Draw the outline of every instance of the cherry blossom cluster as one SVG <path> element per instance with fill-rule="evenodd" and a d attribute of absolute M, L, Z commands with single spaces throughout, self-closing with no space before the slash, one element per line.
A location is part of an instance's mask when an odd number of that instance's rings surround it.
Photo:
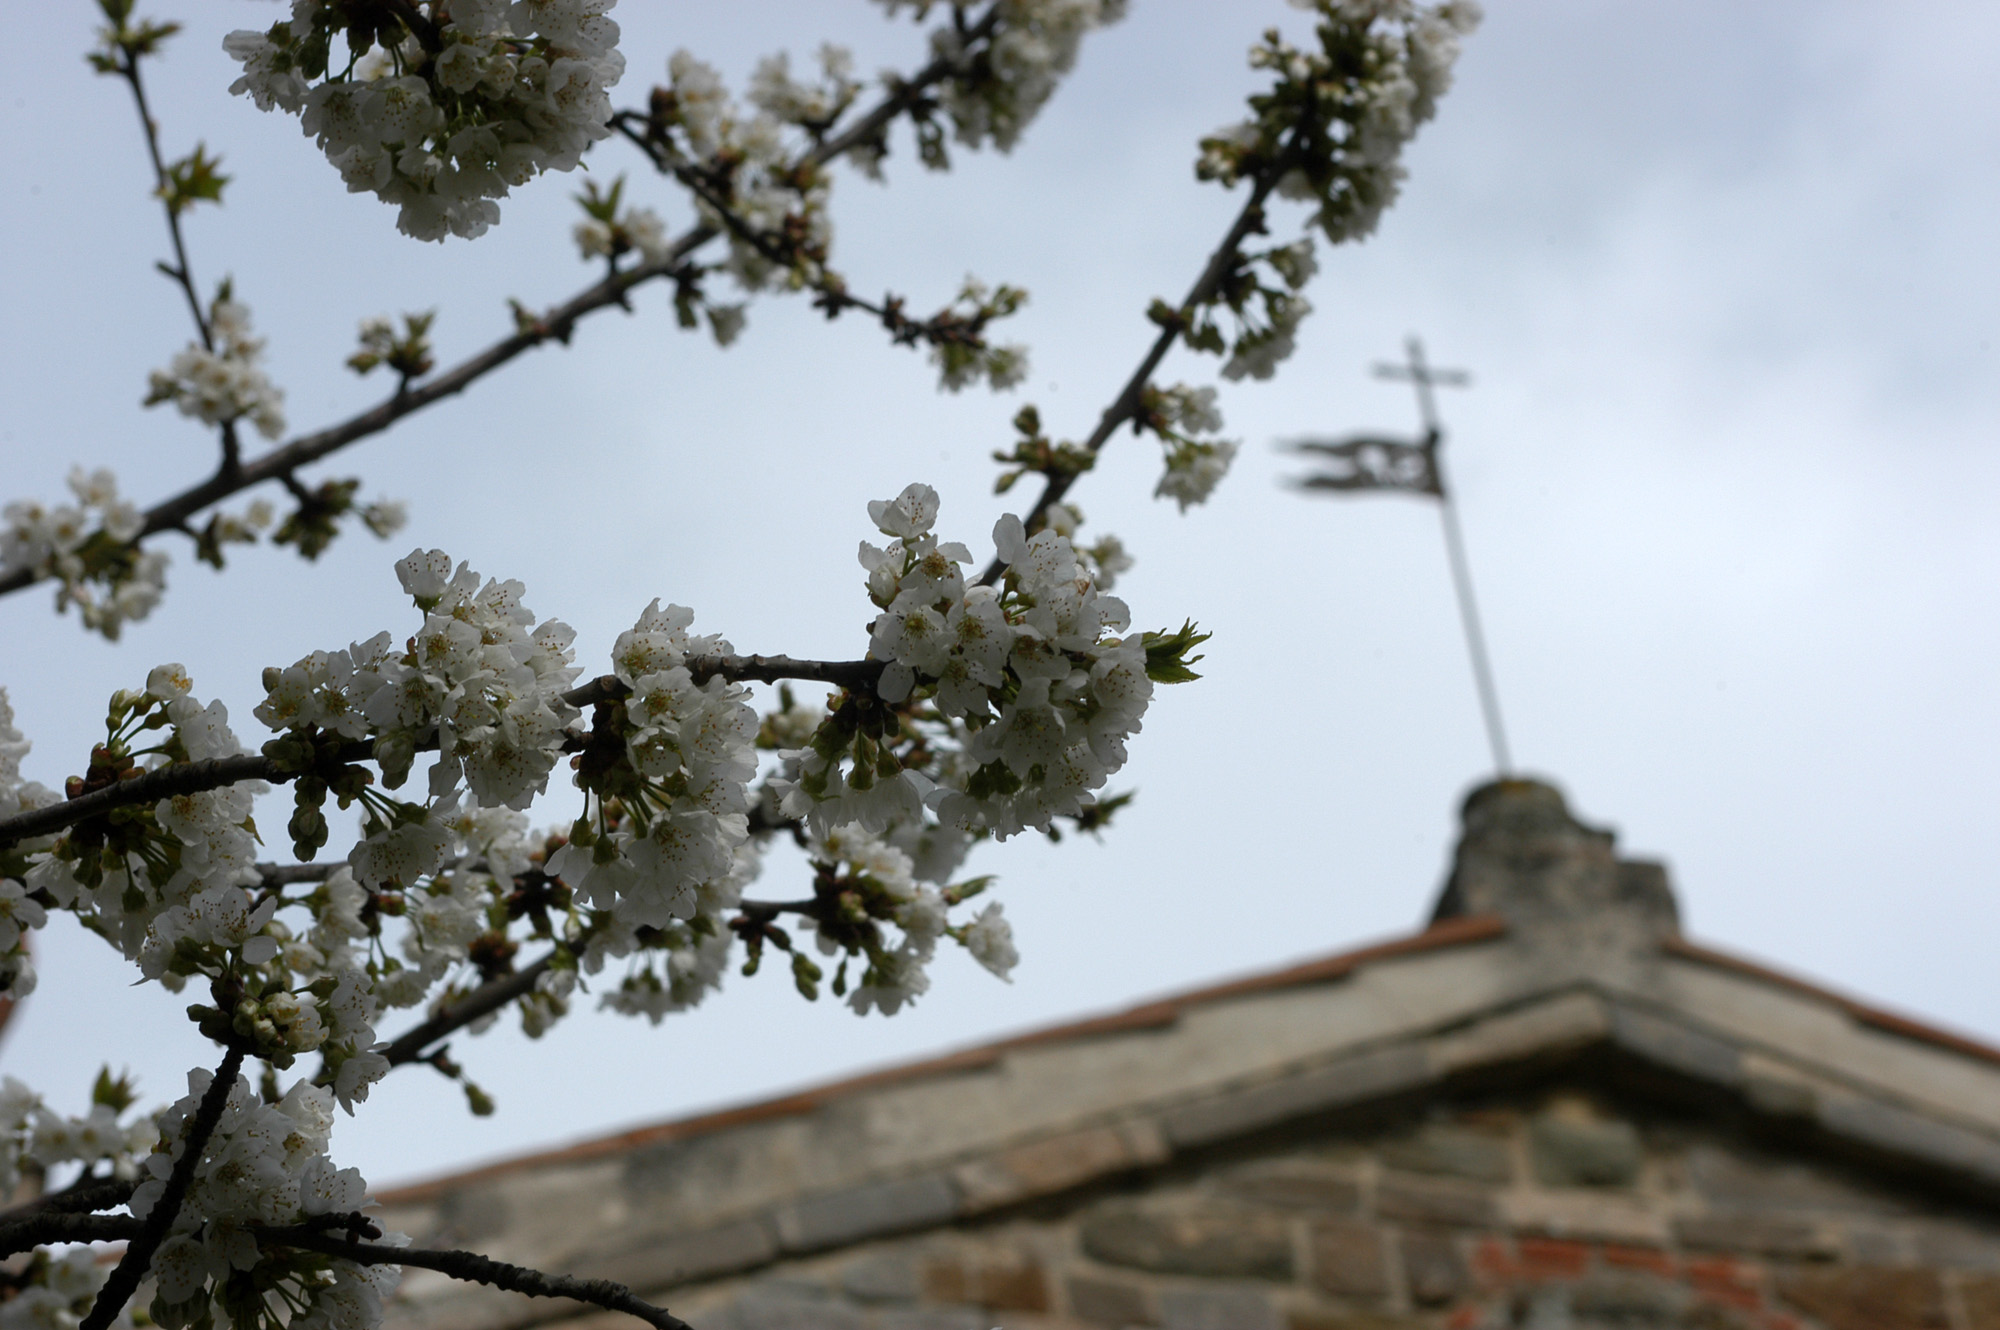
<path fill-rule="evenodd" d="M 42 1175 L 64 1166 L 81 1166 L 82 1170 L 124 1180 L 136 1179 L 143 1159 L 154 1149 L 159 1134 L 153 1119 L 142 1115 L 121 1123 L 121 1118 L 134 1101 L 128 1084 L 100 1073 L 90 1109 L 80 1118 L 51 1111 L 42 1097 L 11 1076 L 0 1079 L 0 1189 L 12 1196 L 26 1175 Z"/>
<path fill-rule="evenodd" d="M 679 49 L 668 61 L 668 85 L 655 91 L 650 131 L 654 144 L 670 152 L 696 186 L 694 201 L 698 217 L 725 237 L 730 253 L 722 266 L 745 291 L 808 287 L 821 281 L 833 231 L 827 209 L 831 182 L 824 169 L 796 159 L 782 117 L 764 108 L 795 99 L 774 96 L 768 69 L 753 91 L 753 109 L 738 104 L 716 68 Z"/>
<path fill-rule="evenodd" d="M 860 546 L 870 597 L 881 611 L 871 625 L 871 653 L 886 663 L 876 694 L 892 708 L 924 707 L 925 719 L 937 732 L 923 769 L 905 766 L 895 751 L 905 726 L 900 716 L 852 704 L 824 720 L 798 759 L 798 776 L 784 791 L 782 811 L 805 820 L 818 836 L 850 824 L 876 835 L 897 824 L 918 822 L 927 808 L 948 826 L 1004 839 L 1029 827 L 1047 830 L 1053 817 L 1079 815 L 1094 802 L 1094 793 L 1125 761 L 1125 739 L 1138 729 L 1152 691 L 1142 635 L 1113 636 L 1130 626 L 1125 604 L 1098 591 L 1067 538 L 1047 528 L 1029 537 L 1019 517 L 1004 516 L 994 529 L 995 545 L 1007 571 L 999 587 L 967 586 L 961 568 L 971 557 L 963 544 L 939 542 L 931 530 L 939 510 L 936 491 L 917 483 L 893 500 L 870 503 L 870 515 L 890 544 Z"/>
<path fill-rule="evenodd" d="M 0 847 L 0 939 L 8 944 L 0 950 L 0 996 L 17 1000 L 33 992 L 38 979 L 25 943 L 28 932 L 46 925 L 46 909 L 29 896 L 19 877 L 26 872 L 27 854 L 40 845 Z M 0 686 L 0 818 L 56 803 L 60 796 L 40 784 L 22 779 L 19 763 L 32 746 L 18 728 L 7 690 Z M 12 1186 L 0 1172 L 0 1192 Z"/>
<path fill-rule="evenodd" d="M 399 208 L 398 228 L 421 240 L 478 236 L 499 220 L 498 198 L 542 172 L 574 170 L 586 148 L 609 135 L 609 89 L 623 74 L 618 25 L 606 15 L 616 0 L 437 0 L 378 10 L 319 0 L 294 0 L 290 17 L 263 31 L 234 31 L 223 45 L 244 70 L 230 91 L 250 96 L 260 109 L 295 113 L 353 192 L 371 192 Z M 359 59 L 338 57 L 342 48 L 367 52 Z"/>
<path fill-rule="evenodd" d="M 942 98 L 958 141 L 975 148 L 989 141 L 1004 152 L 1010 150 L 1053 93 L 1060 77 L 1072 67 L 1085 34 L 1119 20 L 1126 14 L 1125 0 L 1000 0 L 996 6 L 999 29 L 989 46 L 976 48 L 961 25 L 942 25 L 931 34 L 934 55 L 957 66 Z M 878 0 L 891 15 L 908 8 L 921 21 L 937 0 Z"/>
<path fill-rule="evenodd" d="M 152 1320 L 169 1330 L 209 1324 L 214 1309 L 226 1310 L 239 1330 L 370 1330 L 381 1321 L 382 1302 L 401 1276 L 395 1266 L 364 1267 L 342 1259 L 294 1249 L 279 1255 L 261 1249 L 257 1227 L 287 1227 L 325 1216 L 357 1213 L 368 1201 L 366 1184 L 357 1170 L 338 1168 L 326 1154 L 333 1118 L 334 1094 L 302 1080 L 274 1104 L 264 1104 L 245 1077 L 230 1089 L 219 1121 L 193 1172 L 192 1184 L 152 1262 Z M 189 1094 L 160 1114 L 161 1145 L 148 1157 L 129 1206 L 142 1219 L 159 1203 L 214 1074 L 197 1069 L 189 1073 Z M 386 1240 L 404 1246 L 408 1240 L 396 1233 Z"/>
<path fill-rule="evenodd" d="M 253 953 L 269 954 L 269 939 L 251 944 L 269 920 L 269 910 L 255 911 L 244 886 L 255 881 L 256 839 L 249 826 L 252 800 L 263 788 L 254 781 L 171 797 L 119 819 L 87 819 L 33 859 L 23 879 L 30 893 L 76 915 L 146 972 L 177 990 L 191 973 L 220 973 L 229 966 L 228 953 L 249 945 Z M 107 740 L 95 748 L 86 775 L 70 780 L 74 796 L 171 764 L 234 756 L 243 752 L 220 701 L 204 706 L 191 695 L 191 682 L 177 665 L 154 669 L 145 692 L 121 691 L 113 696 L 107 718 Z M 164 737 L 147 749 L 133 745 L 164 731 Z"/>
<path fill-rule="evenodd" d="M 251 336 L 249 307 L 233 298 L 226 282 L 207 314 L 208 345 L 194 341 L 174 357 L 167 369 L 151 371 L 145 406 L 173 402 L 184 415 L 212 425 L 228 425 L 246 417 L 264 438 L 275 440 L 284 434 L 283 391 L 271 383 L 260 364 L 265 341 Z"/>
<path fill-rule="evenodd" d="M 1251 64 L 1275 73 L 1273 90 L 1251 99 L 1254 118 L 1222 129 L 1204 142 L 1199 174 L 1226 184 L 1278 168 L 1278 190 L 1284 197 L 1317 202 L 1314 222 L 1333 243 L 1368 237 L 1395 198 L 1406 174 L 1399 157 L 1420 126 L 1435 114 L 1438 99 L 1448 89 L 1462 37 L 1476 28 L 1482 13 L 1475 0 L 1423 4 L 1410 0 L 1292 0 L 1296 6 L 1317 13 L 1318 51 L 1293 46 L 1272 30 L 1251 52 Z"/>
<path fill-rule="evenodd" d="M 1178 384 L 1162 390 L 1149 385 L 1144 391 L 1139 417 L 1140 426 L 1155 434 L 1165 446 L 1165 467 L 1154 496 L 1175 499 L 1183 513 L 1192 505 L 1204 503 L 1225 474 L 1240 446 L 1233 440 L 1198 437 L 1218 432 L 1224 427 L 1214 388 Z"/>
<path fill-rule="evenodd" d="M 1099 591 L 1112 591 L 1117 579 L 1134 566 L 1134 559 L 1120 538 L 1107 532 L 1090 545 L 1079 544 L 1079 533 L 1085 519 L 1081 510 L 1073 504 L 1058 502 L 1049 504 L 1044 514 L 1044 526 L 1071 541 L 1077 559 Z"/>
<path fill-rule="evenodd" d="M 112 1271 L 110 1265 L 100 1262 L 96 1249 L 79 1245 L 57 1256 L 48 1249 L 38 1249 L 21 1275 L 18 1291 L 0 1307 L 0 1330 L 73 1330 L 87 1314 Z M 120 1330 L 129 1330 L 132 1324 L 128 1309 L 112 1323 Z"/>
<path fill-rule="evenodd" d="M 133 505 L 121 498 L 115 476 L 107 468 L 90 471 L 75 466 L 67 480 L 76 502 L 48 506 L 34 500 L 11 501 L 0 515 L 0 574 L 23 573 L 57 580 L 56 607 L 59 612 L 75 605 L 85 626 L 115 642 L 126 623 L 144 619 L 158 603 L 164 591 L 167 555 L 130 545 L 143 528 L 143 517 Z"/>
<path fill-rule="evenodd" d="M 816 871 L 816 892 L 829 907 L 808 918 L 820 955 L 842 957 L 830 986 L 860 1015 L 875 1010 L 891 1016 L 929 989 L 927 969 L 940 940 L 948 938 L 963 946 L 982 966 L 1005 979 L 1019 960 L 1002 906 L 992 903 L 967 923 L 952 925 L 948 910 L 982 891 L 988 880 L 982 877 L 956 886 L 939 886 L 963 853 L 967 840 L 944 829 L 912 821 L 901 823 L 886 837 L 871 835 L 850 824 L 812 839 L 809 849 Z M 793 953 L 794 974 L 809 996 L 824 974 L 802 951 Z M 849 962 L 857 957 L 862 965 L 849 992 Z M 882 927 L 892 923 L 900 936 L 892 939 Z M 934 851 L 948 847 L 942 861 Z"/>

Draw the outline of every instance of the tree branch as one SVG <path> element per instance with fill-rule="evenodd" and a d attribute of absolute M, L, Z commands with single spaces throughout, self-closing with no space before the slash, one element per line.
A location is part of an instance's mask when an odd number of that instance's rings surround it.
<path fill-rule="evenodd" d="M 61 1190 L 43 1194 L 0 1213 L 0 1225 L 47 1213 L 63 1213 L 74 1214 L 111 1209 L 128 1202 L 135 1188 L 136 1183 L 113 1178 L 95 1179 L 85 1176 Z"/>
<path fill-rule="evenodd" d="M 1184 312 L 1211 299 L 1235 262 L 1241 241 L 1263 225 L 1263 206 L 1289 162 L 1267 171 L 1257 179 L 1250 195 L 1178 308 Z M 1083 445 L 1093 456 L 1102 449 L 1119 426 L 1136 418 L 1150 378 L 1182 331 L 1178 323 L 1162 329 Z M 1042 491 L 1023 521 L 1027 530 L 1034 531 L 1051 506 L 1067 495 L 1078 473 L 1066 471 L 1045 475 Z M 996 556 L 979 577 L 980 585 L 994 585 L 1007 566 Z"/>
<path fill-rule="evenodd" d="M 0 1224 L 0 1258 L 48 1244 L 129 1241 L 138 1237 L 144 1228 L 143 1222 L 129 1216 L 67 1213 L 52 1211 Z"/>
<path fill-rule="evenodd" d="M 77 1330 L 105 1330 L 133 1295 L 149 1268 L 152 1257 L 178 1215 L 202 1157 L 237 1081 L 245 1054 L 241 1047 L 228 1048 L 188 1127 L 181 1156 L 176 1160 L 162 1193 L 146 1217 L 140 1231 L 129 1240 L 125 1252 Z"/>
<path fill-rule="evenodd" d="M 542 974 L 551 966 L 555 953 L 551 951 L 519 971 L 487 982 L 444 1011 L 424 1021 L 377 1050 L 386 1057 L 392 1067 L 420 1061 L 429 1046 L 530 992 Z"/>
<path fill-rule="evenodd" d="M 407 1248 L 358 1242 L 306 1227 L 251 1227 L 259 1241 L 322 1253 L 365 1265 L 394 1265 L 431 1269 L 463 1281 L 475 1282 L 535 1297 L 560 1297 L 632 1315 L 661 1330 L 693 1330 L 685 1321 L 637 1297 L 628 1287 L 606 1280 L 588 1280 L 550 1274 L 502 1262 L 467 1251 Z"/>
<path fill-rule="evenodd" d="M 175 268 L 166 272 L 183 290 L 203 348 L 212 352 L 214 348 L 211 330 L 192 277 L 190 264 L 173 198 L 169 190 L 169 177 L 159 145 L 157 125 L 151 115 L 139 68 L 138 57 L 127 51 L 120 53 L 118 72 L 128 84 L 134 97 L 164 211 L 175 257 Z"/>

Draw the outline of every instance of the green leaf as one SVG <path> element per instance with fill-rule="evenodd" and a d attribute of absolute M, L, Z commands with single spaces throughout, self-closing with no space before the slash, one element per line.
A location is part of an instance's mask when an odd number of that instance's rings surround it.
<path fill-rule="evenodd" d="M 137 1100 L 136 1088 L 129 1072 L 113 1077 L 107 1064 L 101 1068 L 93 1087 L 92 1104 L 107 1106 L 113 1109 L 114 1114 L 121 1114 Z"/>
<path fill-rule="evenodd" d="M 1188 654 L 1197 646 L 1211 638 L 1212 634 L 1199 632 L 1191 619 L 1186 621 L 1181 629 L 1173 632 L 1144 632 L 1142 639 L 1146 654 L 1146 673 L 1153 682 L 1169 684 L 1192 681 L 1202 677 L 1189 667 L 1204 656 Z"/>
<path fill-rule="evenodd" d="M 198 144 L 192 154 L 166 166 L 166 179 L 154 193 L 166 202 L 171 212 L 177 216 L 198 201 L 220 202 L 223 188 L 231 179 L 218 171 L 220 159 L 207 156 L 204 145 Z"/>

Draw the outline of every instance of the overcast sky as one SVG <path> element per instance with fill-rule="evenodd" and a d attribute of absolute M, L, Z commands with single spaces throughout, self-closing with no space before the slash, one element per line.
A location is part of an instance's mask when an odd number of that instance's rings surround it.
<path fill-rule="evenodd" d="M 1993 847 L 2000 816 L 2000 474 L 1994 226 L 2000 211 L 2000 10 L 1989 4 L 1696 3 L 1650 5 L 1495 3 L 1377 238 L 1323 256 L 1298 354 L 1271 384 L 1223 385 L 1221 404 L 1244 453 L 1214 503 L 1185 517 L 1150 499 L 1158 449 L 1122 436 L 1075 494 L 1095 529 L 1120 533 L 1139 559 L 1120 592 L 1149 627 L 1193 617 L 1215 632 L 1201 683 L 1160 691 L 1118 784 L 1140 794 L 1105 840 L 987 847 L 1024 959 L 1010 985 L 949 954 L 918 1008 L 888 1022 L 798 1000 L 779 970 L 656 1028 L 592 1014 L 533 1045 L 508 1028 L 454 1048 L 501 1109 L 477 1122 L 421 1067 L 398 1073 L 334 1142 L 378 1184 L 746 1098 L 1409 930 L 1426 916 L 1451 845 L 1456 802 L 1487 764 L 1433 508 L 1408 498 L 1309 500 L 1282 488 L 1281 436 L 1414 425 L 1409 394 L 1366 373 L 1413 332 L 1475 384 L 1445 397 L 1449 452 L 1516 755 L 1634 853 L 1668 860 L 1692 935 L 1971 1034 L 2000 1041 L 2000 876 Z M 46 587 L 0 602 L 0 675 L 35 746 L 27 771 L 54 786 L 81 767 L 108 693 L 178 659 L 255 743 L 259 668 L 415 622 L 389 565 L 416 544 L 526 582 L 532 609 L 574 623 L 587 668 L 654 595 L 685 604 L 742 650 L 853 657 L 870 613 L 850 551 L 869 532 L 863 504 L 923 479 L 943 493 L 942 532 L 981 548 L 998 513 L 988 456 L 1025 400 L 1061 435 L 1082 436 L 1145 347 L 1147 301 L 1184 291 L 1236 203 L 1190 175 L 1195 146 L 1256 85 L 1240 54 L 1266 23 L 1300 24 L 1276 1 L 1136 0 L 1127 22 L 1090 40 L 1075 74 L 1017 150 L 928 177 L 900 143 L 886 190 L 846 176 L 836 192 L 837 263 L 861 292 L 892 288 L 930 309 L 970 271 L 1032 291 L 1014 329 L 1036 366 L 1017 393 L 938 397 L 927 365 L 856 318 L 829 325 L 797 299 L 760 299 L 730 352 L 678 331 L 662 289 L 320 469 L 410 502 L 411 526 L 390 544 L 349 535 L 316 565 L 253 550 L 220 576 L 175 553 L 167 603 L 113 647 L 52 616 Z M 125 93 L 83 66 L 91 7 L 77 2 L 14 15 L 0 53 L 0 242 L 0 498 L 56 496 L 70 464 L 111 465 L 143 504 L 209 470 L 211 438 L 176 415 L 138 410 L 147 375 L 188 339 L 179 295 L 150 269 L 166 249 Z M 487 239 L 424 247 L 394 234 L 392 210 L 343 188 L 292 121 L 229 98 L 221 32 L 272 21 L 269 4 L 201 4 L 152 77 L 169 151 L 203 138 L 235 175 L 225 208 L 195 214 L 189 238 L 203 280 L 234 274 L 299 433 L 345 417 L 382 390 L 340 368 L 360 317 L 434 306 L 446 364 L 505 330 L 505 297 L 547 305 L 592 278 L 568 239 L 577 180 L 551 176 L 515 194 Z M 0 1067 L 75 1108 L 100 1061 L 133 1067 L 156 1100 L 209 1055 L 178 1007 L 62 921 L 40 942 L 41 987 L 7 1030 Z M 630 67 L 618 101 L 636 105 L 681 44 L 740 76 L 767 50 L 848 41 L 867 69 L 916 61 L 918 31 L 856 1 L 630 2 L 619 9 Z M 1215 362 L 1176 353 L 1162 377 L 1214 382 Z M 672 191 L 637 177 L 631 194 L 684 221 Z M 600 179 L 642 166 L 611 144 L 590 159 Z M 765 885 L 782 895 L 799 863 L 776 854 Z"/>

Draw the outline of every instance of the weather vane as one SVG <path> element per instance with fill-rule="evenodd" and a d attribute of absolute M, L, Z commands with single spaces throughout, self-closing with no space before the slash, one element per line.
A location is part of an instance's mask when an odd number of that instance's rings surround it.
<path fill-rule="evenodd" d="M 1433 391 L 1435 387 L 1467 387 L 1471 378 L 1465 371 L 1432 368 L 1425 359 L 1421 342 L 1414 335 L 1406 341 L 1407 363 L 1375 365 L 1376 377 L 1411 382 L 1415 391 L 1424 435 L 1416 441 L 1372 435 L 1355 435 L 1341 440 L 1301 439 L 1289 441 L 1285 447 L 1329 459 L 1330 469 L 1292 482 L 1300 489 L 1337 492 L 1393 491 L 1437 498 L 1463 628 L 1497 775 L 1507 777 L 1512 767 L 1463 539 L 1450 488 L 1446 485 L 1439 456 L 1443 435 Z"/>

